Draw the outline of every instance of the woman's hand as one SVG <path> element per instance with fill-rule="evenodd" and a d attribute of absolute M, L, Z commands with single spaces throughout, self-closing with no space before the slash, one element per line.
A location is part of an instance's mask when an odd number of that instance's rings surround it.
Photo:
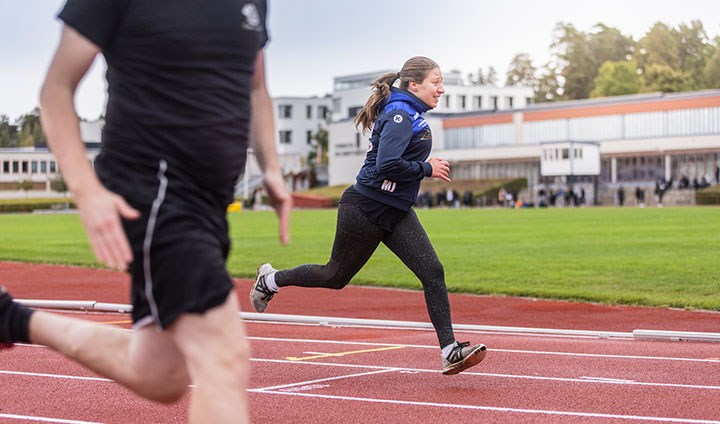
<path fill-rule="evenodd" d="M 443 159 L 439 158 L 431 158 L 427 161 L 432 165 L 432 178 L 438 178 L 448 182 L 452 181 L 449 177 L 450 170 L 450 166 L 449 162 Z"/>

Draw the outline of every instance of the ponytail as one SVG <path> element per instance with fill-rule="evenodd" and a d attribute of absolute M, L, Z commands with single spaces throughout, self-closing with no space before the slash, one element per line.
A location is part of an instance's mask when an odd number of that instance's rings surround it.
<path fill-rule="evenodd" d="M 370 132 L 379 113 L 378 109 L 381 103 L 389 97 L 391 92 L 390 88 L 400 76 L 399 72 L 396 73 L 386 73 L 374 81 L 372 85 L 372 93 L 359 113 L 354 119 L 353 123 L 356 128 L 360 126 L 363 133 Z"/>

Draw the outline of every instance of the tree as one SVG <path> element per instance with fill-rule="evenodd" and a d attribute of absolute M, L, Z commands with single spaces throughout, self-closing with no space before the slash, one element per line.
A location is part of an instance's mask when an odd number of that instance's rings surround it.
<path fill-rule="evenodd" d="M 26 198 L 28 195 L 28 191 L 32 190 L 34 187 L 34 183 L 30 180 L 25 179 L 18 182 L 17 183 L 17 189 L 24 192 Z"/>
<path fill-rule="evenodd" d="M 22 147 L 45 146 L 47 145 L 40 121 L 39 110 L 40 109 L 36 108 L 33 111 L 24 115 L 18 119 L 19 135 L 19 146 Z"/>
<path fill-rule="evenodd" d="M 635 50 L 636 42 L 630 37 L 623 35 L 618 29 L 606 26 L 605 24 L 599 23 L 592 28 L 596 31 L 590 34 L 588 42 L 591 55 L 595 64 L 598 69 L 607 61 L 625 61 L 630 59 Z"/>
<path fill-rule="evenodd" d="M 17 126 L 10 124 L 9 119 L 6 115 L 0 115 L 0 147 L 17 147 L 19 142 L 18 135 Z"/>
<path fill-rule="evenodd" d="M 663 23 L 657 21 L 644 37 L 639 40 L 638 44 L 637 61 L 640 68 L 644 70 L 651 65 L 660 65 L 668 67 L 675 70 L 680 69 L 680 59 L 678 54 L 679 48 L 679 37 L 676 32 Z"/>
<path fill-rule="evenodd" d="M 537 92 L 538 78 L 536 77 L 537 69 L 532 63 L 530 56 L 526 53 L 520 53 L 515 56 L 511 62 L 509 70 L 507 72 L 505 86 L 525 86 L 533 88 Z"/>
<path fill-rule="evenodd" d="M 486 77 L 487 84 L 490 85 L 496 86 L 498 81 L 498 76 L 497 72 L 494 67 L 490 66 L 487 73 L 485 79 Z"/>
<path fill-rule="evenodd" d="M 50 186 L 52 190 L 57 192 L 62 193 L 65 199 L 65 209 L 70 209 L 70 204 L 68 194 L 69 189 L 61 174 L 59 174 L 56 178 L 50 181 Z"/>
<path fill-rule="evenodd" d="M 703 73 L 704 79 L 704 86 L 707 88 L 720 88 L 720 35 L 715 40 L 715 46 L 709 45 L 709 50 L 712 51 L 705 65 Z"/>
<path fill-rule="evenodd" d="M 555 38 L 551 46 L 555 56 L 560 77 L 562 77 L 562 97 L 566 99 L 580 99 L 587 98 L 593 87 L 593 81 L 597 71 L 589 46 L 587 34 L 579 31 L 571 24 L 561 22 L 556 25 L 555 32 Z"/>
<path fill-rule="evenodd" d="M 687 85 L 691 89 L 696 89 L 703 88 L 704 84 L 704 72 L 705 65 L 712 53 L 712 49 L 708 49 L 708 38 L 702 23 L 696 20 L 687 25 L 683 23 L 679 25 L 677 32 L 678 38 L 678 48 L 679 70 L 684 72 L 689 76 L 691 83 Z"/>
<path fill-rule="evenodd" d="M 645 72 L 645 90 L 651 92 L 676 92 L 687 91 L 692 83 L 688 74 L 679 70 L 675 70 L 667 66 L 655 64 L 648 66 Z"/>
<path fill-rule="evenodd" d="M 540 75 L 535 93 L 535 102 L 538 103 L 557 101 L 562 95 L 562 88 L 561 88 L 557 69 L 552 66 L 552 64 L 546 64 L 542 71 L 541 75 Z"/>
<path fill-rule="evenodd" d="M 639 93 L 642 89 L 644 84 L 643 77 L 638 71 L 637 63 L 634 61 L 606 61 L 600 68 L 597 76 L 594 82 L 595 87 L 591 93 L 591 97 L 600 97 L 633 94 Z"/>
<path fill-rule="evenodd" d="M 497 85 L 497 72 L 491 65 L 488 69 L 487 73 L 484 73 L 482 68 L 478 68 L 477 74 L 472 73 L 468 74 L 468 82 L 472 85 Z"/>
<path fill-rule="evenodd" d="M 311 137 L 316 143 L 316 150 L 308 152 L 307 160 L 310 168 L 309 179 L 309 184 L 310 188 L 318 186 L 318 174 L 317 169 L 319 165 L 328 165 L 328 158 L 329 134 L 327 129 L 318 126 L 318 131 Z"/>

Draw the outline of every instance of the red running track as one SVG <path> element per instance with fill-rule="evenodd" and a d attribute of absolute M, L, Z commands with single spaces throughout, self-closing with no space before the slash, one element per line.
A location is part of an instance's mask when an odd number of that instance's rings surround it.
<path fill-rule="evenodd" d="M 523 423 L 552 422 L 677 422 L 720 422 L 720 346 L 716 343 L 654 341 L 549 335 L 505 334 L 498 332 L 457 332 L 458 339 L 485 343 L 490 347 L 484 363 L 455 377 L 439 374 L 440 361 L 434 333 L 426 330 L 338 327 L 262 322 L 247 322 L 253 353 L 250 391 L 252 420 L 257 423 L 354 423 L 482 421 Z M 0 422 L 25 422 L 30 418 L 61 422 L 149 423 L 185 422 L 188 398 L 169 406 L 148 402 L 40 346 L 18 346 L 0 353 Z M 450 295 L 455 323 L 469 324 L 632 332 L 636 328 L 718 332 L 717 313 L 594 305 L 509 298 Z M 338 292 L 307 289 L 285 289 L 272 302 L 268 312 L 278 313 L 411 321 L 427 321 L 421 292 L 352 287 Z M 127 280 L 121 273 L 73 268 L 0 262 L 0 280 L 17 298 L 36 299 L 91 300 L 113 303 L 127 303 Z M 126 326 L 126 314 L 75 313 L 77 317 Z M 250 281 L 237 281 L 242 310 L 250 310 L 246 297 Z"/>

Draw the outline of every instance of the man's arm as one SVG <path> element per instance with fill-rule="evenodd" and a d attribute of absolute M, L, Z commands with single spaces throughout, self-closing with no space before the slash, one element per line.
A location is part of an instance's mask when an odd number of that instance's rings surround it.
<path fill-rule="evenodd" d="M 252 83 L 251 96 L 250 143 L 263 173 L 265 187 L 278 215 L 279 223 L 279 237 L 282 244 L 288 244 L 290 240 L 290 215 L 292 207 L 292 198 L 287 191 L 278 159 L 275 143 L 275 129 L 271 99 L 267 89 L 265 80 L 264 51 L 261 50 L 257 55 Z"/>
<path fill-rule="evenodd" d="M 74 106 L 74 96 L 78 85 L 99 52 L 99 48 L 70 27 L 64 26 L 62 31 L 61 40 L 52 60 L 42 87 L 40 97 L 42 125 L 50 147 L 57 160 L 63 176 L 77 204 L 83 224 L 96 257 L 100 262 L 114 268 L 125 268 L 132 259 L 132 254 L 120 221 L 121 216 L 130 219 L 138 217 L 138 212 L 133 209 L 120 197 L 105 189 L 96 176 L 86 156 L 86 152 L 80 135 L 79 122 Z"/>

